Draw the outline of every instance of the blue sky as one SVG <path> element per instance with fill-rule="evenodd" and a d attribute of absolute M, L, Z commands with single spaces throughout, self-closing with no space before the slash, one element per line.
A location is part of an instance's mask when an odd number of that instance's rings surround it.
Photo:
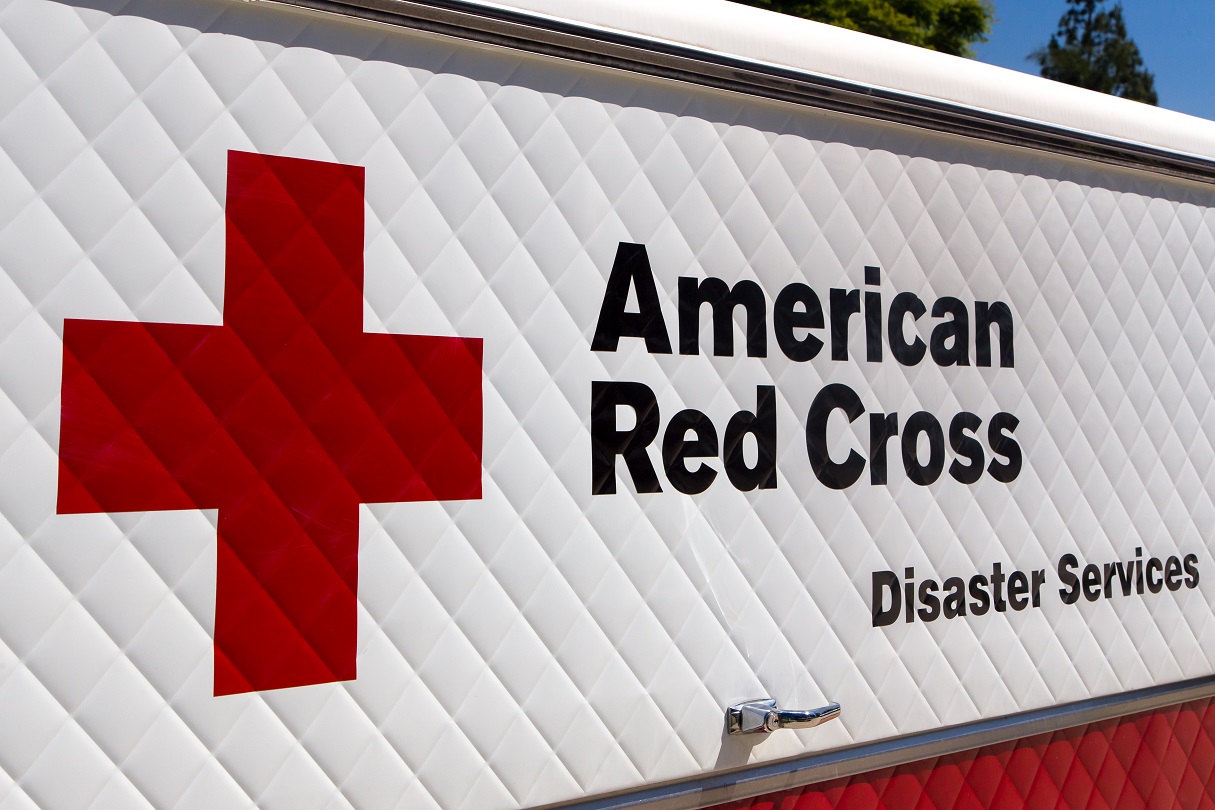
<path fill-rule="evenodd" d="M 1130 36 L 1138 45 L 1148 69 L 1155 74 L 1160 106 L 1210 119 L 1215 119 L 1215 78 L 1211 75 L 1215 60 L 1215 0 L 1123 0 L 1124 15 Z M 993 0 L 997 19 L 988 42 L 976 46 L 976 56 L 981 61 L 1035 74 L 1038 66 L 1024 58 L 1032 51 L 1047 42 L 1066 6 L 1065 0 Z"/>

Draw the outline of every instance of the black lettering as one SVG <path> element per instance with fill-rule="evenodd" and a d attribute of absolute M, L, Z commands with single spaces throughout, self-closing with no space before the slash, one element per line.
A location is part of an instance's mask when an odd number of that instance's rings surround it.
<path fill-rule="evenodd" d="M 1090 602 L 1095 601 L 1101 597 L 1101 579 L 1100 570 L 1096 564 L 1087 564 L 1082 571 L 1082 584 L 1085 597 Z"/>
<path fill-rule="evenodd" d="M 936 594 L 938 587 L 936 580 L 928 579 L 920 583 L 918 596 L 921 606 L 917 612 L 921 621 L 928 622 L 934 621 L 940 615 L 941 609 L 940 601 Z"/>
<path fill-rule="evenodd" d="M 941 589 L 946 593 L 943 602 L 943 618 L 950 619 L 966 615 L 966 605 L 965 596 L 966 582 L 960 577 L 952 577 L 945 580 Z"/>
<path fill-rule="evenodd" d="M 831 332 L 831 355 L 833 361 L 843 361 L 848 359 L 848 323 L 851 316 L 860 312 L 861 306 L 859 290 L 846 291 L 832 288 L 829 293 Z"/>
<path fill-rule="evenodd" d="M 1160 559 L 1153 557 L 1146 562 L 1146 582 L 1148 590 L 1154 594 L 1158 593 L 1162 590 L 1164 583 L 1162 575 L 1164 566 Z"/>
<path fill-rule="evenodd" d="M 1007 304 L 1000 302 L 990 303 L 980 301 L 975 304 L 977 366 L 991 367 L 991 350 L 990 329 L 993 324 L 997 326 L 999 334 L 1000 360 L 1000 367 L 1010 368 L 1014 367 L 1013 338 L 1013 323 L 1011 311 Z"/>
<path fill-rule="evenodd" d="M 1032 605 L 1035 608 L 1040 607 L 1040 590 L 1045 581 L 1045 569 L 1035 569 L 1031 574 L 1031 583 Z"/>
<path fill-rule="evenodd" d="M 1001 412 L 993 416 L 988 428 L 988 442 L 994 456 L 1003 456 L 1008 461 L 1003 463 L 994 458 L 988 466 L 988 473 L 1001 483 L 1009 483 L 1016 479 L 1021 470 L 1023 461 L 1021 448 L 1013 436 L 1014 431 L 1019 424 L 1019 419 L 1011 414 Z"/>
<path fill-rule="evenodd" d="M 899 434 L 897 413 L 887 414 L 870 413 L 869 417 L 870 423 L 870 479 L 872 485 L 886 485 L 888 480 L 888 441 Z"/>
<path fill-rule="evenodd" d="M 1026 608 L 1029 602 L 1027 596 L 1029 589 L 1029 581 L 1027 576 L 1022 572 L 1018 570 L 1009 574 L 1007 582 L 1008 602 L 1014 611 L 1020 611 Z"/>
<path fill-rule="evenodd" d="M 997 562 L 993 566 L 993 573 L 991 578 L 994 609 L 998 612 L 1005 612 L 1007 606 L 1003 595 L 1002 588 L 1005 580 L 1005 576 L 1002 572 L 1001 564 Z"/>
<path fill-rule="evenodd" d="M 685 463 L 687 459 L 714 457 L 719 452 L 717 431 L 706 415 L 699 411 L 688 409 L 674 414 L 664 433 L 662 452 L 665 470 L 669 481 L 677 491 L 687 494 L 695 494 L 705 491 L 717 477 L 717 471 L 706 464 L 698 464 L 696 470 L 689 470 Z M 692 439 L 686 438 L 691 431 Z"/>
<path fill-rule="evenodd" d="M 982 424 L 982 419 L 975 414 L 963 411 L 954 416 L 950 424 L 949 437 L 951 447 L 958 456 L 950 463 L 949 472 L 953 478 L 963 484 L 975 484 L 982 475 L 984 468 L 984 454 L 982 444 L 973 436 Z M 965 465 L 958 462 L 962 458 L 967 459 L 969 463 Z"/>
<path fill-rule="evenodd" d="M 969 366 L 968 350 L 969 340 L 969 313 L 964 303 L 955 297 L 942 297 L 934 303 L 932 314 L 933 318 L 941 318 L 947 315 L 951 316 L 950 320 L 939 324 L 933 329 L 931 336 L 931 354 L 934 361 L 940 366 Z"/>
<path fill-rule="evenodd" d="M 909 343 L 905 341 L 904 324 L 905 317 L 910 314 L 914 322 L 926 313 L 926 306 L 914 293 L 902 292 L 894 297 L 889 310 L 887 328 L 889 345 L 896 360 L 902 365 L 913 366 L 921 362 L 927 350 L 927 346 L 921 338 L 917 336 Z"/>
<path fill-rule="evenodd" d="M 1179 590 L 1182 584 L 1182 568 L 1181 561 L 1175 556 L 1170 556 L 1165 563 L 1165 584 L 1169 591 L 1175 591 Z"/>
<path fill-rule="evenodd" d="M 972 615 L 979 616 L 985 615 L 989 611 L 991 603 L 987 589 L 988 581 L 987 577 L 983 575 L 976 575 L 971 577 L 969 584 L 969 591 L 972 601 L 970 607 Z"/>
<path fill-rule="evenodd" d="M 1062 556 L 1059 560 L 1057 568 L 1057 574 L 1064 587 L 1059 590 L 1062 602 L 1067 605 L 1073 604 L 1078 601 L 1080 594 L 1080 580 L 1073 570 L 1079 566 L 1075 555 L 1069 553 Z"/>
<path fill-rule="evenodd" d="M 636 337 L 645 339 L 647 351 L 653 354 L 671 354 L 671 347 L 652 271 L 644 245 L 621 242 L 619 246 L 608 280 L 591 346 L 592 351 L 616 352 L 621 337 Z M 635 313 L 625 312 L 630 285 L 635 287 L 639 311 Z"/>
<path fill-rule="evenodd" d="M 700 308 L 707 302 L 712 308 L 713 338 L 713 356 L 725 357 L 734 356 L 734 335 L 733 312 L 737 306 L 743 306 L 746 313 L 746 326 L 745 331 L 748 357 L 766 357 L 766 301 L 763 291 L 755 281 L 741 280 L 731 288 L 721 279 L 710 277 L 699 281 L 695 278 L 681 277 L 678 282 L 678 309 L 680 353 L 684 355 L 699 355 Z"/>
<path fill-rule="evenodd" d="M 1134 581 L 1134 562 L 1125 562 L 1119 561 L 1116 566 L 1119 585 L 1120 585 L 1124 596 L 1129 596 L 1132 594 Z"/>
<path fill-rule="evenodd" d="M 874 291 L 866 291 L 864 295 L 865 311 L 866 349 L 867 353 L 866 358 L 868 362 L 881 362 L 883 358 L 882 343 L 882 326 L 881 293 Z"/>
<path fill-rule="evenodd" d="M 724 436 L 724 464 L 728 478 L 739 491 L 749 491 L 755 489 L 774 489 L 777 485 L 776 456 L 777 433 L 776 414 L 776 395 L 774 386 L 757 386 L 757 409 L 755 413 L 740 411 L 733 416 L 727 425 Z M 744 439 L 749 434 L 754 437 L 757 448 L 757 459 L 755 467 L 747 467 L 744 455 Z"/>
<path fill-rule="evenodd" d="M 801 340 L 795 335 L 794 329 L 823 329 L 825 324 L 822 306 L 817 295 L 807 284 L 791 283 L 780 292 L 774 304 L 774 331 L 778 346 L 789 359 L 796 362 L 806 362 L 817 356 L 823 347 L 823 342 L 808 332 Z"/>
<path fill-rule="evenodd" d="M 847 460 L 839 463 L 832 461 L 829 455 L 827 432 L 829 418 L 833 410 L 842 410 L 850 423 L 864 414 L 864 408 L 859 396 L 850 388 L 838 382 L 824 387 L 812 402 L 807 418 L 806 439 L 807 450 L 812 469 L 820 482 L 833 489 L 842 490 L 854 484 L 863 472 L 866 459 L 854 450 L 850 450 Z"/>
<path fill-rule="evenodd" d="M 1188 554 L 1183 559 L 1184 568 L 1187 575 L 1185 581 L 1186 588 L 1195 589 L 1199 583 L 1199 574 L 1197 566 L 1198 559 L 1196 554 Z"/>
<path fill-rule="evenodd" d="M 915 597 L 914 568 L 908 566 L 905 570 L 905 580 L 904 587 L 905 621 L 911 624 L 914 620 L 914 601 Z"/>
<path fill-rule="evenodd" d="M 907 476 L 913 483 L 924 486 L 934 483 L 940 475 L 944 467 L 944 438 L 941 426 L 932 414 L 922 411 L 914 414 L 908 419 L 901 439 L 903 463 Z M 929 442 L 929 457 L 926 463 L 921 464 L 918 457 L 918 440 L 921 433 L 927 434 Z"/>
<path fill-rule="evenodd" d="M 662 492 L 654 467 L 646 451 L 657 435 L 660 424 L 660 415 L 655 395 L 645 384 L 633 382 L 609 382 L 593 381 L 592 387 L 591 426 L 592 450 L 592 491 L 595 495 L 616 493 L 615 468 L 615 456 L 623 456 L 637 492 L 642 493 Z M 616 406 L 628 406 L 636 413 L 636 424 L 631 430 L 616 430 Z"/>
<path fill-rule="evenodd" d="M 872 627 L 878 627 L 887 626 L 893 624 L 901 612 L 901 600 L 898 575 L 891 571 L 875 571 L 872 575 Z M 886 602 L 886 595 L 889 595 L 890 607 L 882 607 Z"/>

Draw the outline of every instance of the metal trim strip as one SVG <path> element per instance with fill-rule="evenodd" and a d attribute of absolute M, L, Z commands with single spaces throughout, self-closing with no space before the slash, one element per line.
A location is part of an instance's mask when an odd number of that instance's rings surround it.
<path fill-rule="evenodd" d="M 458 0 L 260 0 L 269 3 L 388 24 L 687 83 L 987 141 L 1215 185 L 1215 160 L 922 97 L 699 49 Z"/>
<path fill-rule="evenodd" d="M 853 775 L 1130 715 L 1215 696 L 1215 675 L 1162 686 L 1157 686 L 879 741 L 677 782 L 654 786 L 641 790 L 545 806 L 544 810 L 693 810 L 809 785 L 813 783 Z"/>

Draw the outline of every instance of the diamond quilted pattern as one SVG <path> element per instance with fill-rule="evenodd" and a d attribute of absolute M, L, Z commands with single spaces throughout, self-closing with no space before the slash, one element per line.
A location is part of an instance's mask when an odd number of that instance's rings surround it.
<path fill-rule="evenodd" d="M 233 152 L 230 157 L 227 212 L 228 240 L 224 327 L 69 320 L 64 326 L 64 372 L 58 506 L 59 513 L 219 507 L 219 564 L 216 630 L 216 695 L 354 678 L 357 567 L 355 514 L 358 502 L 479 497 L 481 426 L 479 341 L 444 338 L 366 335 L 360 330 L 362 173 L 348 167 Z"/>
<path fill-rule="evenodd" d="M 398 31 L 223 0 L 166 1 L 0 1 L 0 451 L 0 806 L 91 806 L 512 808 L 538 805 L 1208 674 L 1215 654 L 1209 526 L 1214 525 L 1215 217 L 1208 188 Z M 85 321 L 142 337 L 213 333 L 232 318 L 228 155 L 231 150 L 363 168 L 366 190 L 360 221 L 366 268 L 355 331 L 369 336 L 461 335 L 484 340 L 481 500 L 358 505 L 357 680 L 216 698 L 214 639 L 222 638 L 223 502 L 190 498 L 182 511 L 56 515 L 64 357 L 106 350 L 71 338 Z M 882 266 L 882 291 L 1008 302 L 1017 319 L 1015 369 L 651 355 L 631 344 L 615 354 L 588 350 L 606 276 L 620 241 L 646 244 L 671 324 L 677 276 L 757 279 L 770 295 L 791 281 L 855 289 L 865 264 Z M 703 495 L 590 496 L 589 381 L 616 379 L 650 384 L 665 415 L 692 406 L 719 422 L 754 404 L 757 384 L 777 387 L 779 488 L 738 494 L 723 480 Z M 852 385 L 875 411 L 1017 413 L 1027 466 L 1015 484 L 909 483 L 828 492 L 811 474 L 798 434 L 809 401 L 828 382 Z M 969 573 L 998 560 L 1028 570 L 1072 552 L 1096 561 L 1126 559 L 1140 545 L 1156 556 L 1196 552 L 1204 577 L 1197 590 L 929 624 L 869 627 L 869 573 L 879 569 Z M 722 706 L 761 693 L 791 705 L 844 704 L 841 723 L 746 744 L 721 738 Z M 834 451 L 864 447 L 866 436 L 842 431 Z"/>

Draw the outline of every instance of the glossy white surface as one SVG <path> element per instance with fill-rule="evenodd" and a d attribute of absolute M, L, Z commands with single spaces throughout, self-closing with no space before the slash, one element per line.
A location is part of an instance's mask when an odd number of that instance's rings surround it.
<path fill-rule="evenodd" d="M 9 0 L 0 4 L 0 631 L 0 807 L 386 807 L 482 810 L 533 806 L 1213 673 L 1215 382 L 1215 191 L 957 139 L 271 7 L 207 0 L 160 2 Z M 484 500 L 362 508 L 358 681 L 220 699 L 211 696 L 215 513 L 54 515 L 63 318 L 220 323 L 223 286 L 223 185 L 229 148 L 367 166 L 367 330 L 485 338 Z M 966 368 L 784 359 L 771 340 L 767 359 L 652 356 L 634 339 L 613 355 L 588 349 L 608 273 L 621 240 L 647 244 L 673 338 L 676 277 L 757 278 L 770 297 L 794 279 L 818 289 L 862 287 L 864 264 L 882 266 L 883 291 L 1009 302 L 1017 321 L 1015 369 Z M 590 496 L 590 381 L 630 379 L 655 388 L 664 416 L 694 406 L 722 425 L 766 383 L 778 391 L 780 487 L 742 495 L 721 477 L 704 495 Z M 827 382 L 851 385 L 872 411 L 1016 413 L 1026 467 L 1014 483 L 914 485 L 895 467 L 889 485 L 831 491 L 814 479 L 799 432 L 811 399 Z M 869 606 L 871 571 L 913 565 L 921 575 L 973 574 L 998 561 L 1028 571 L 1071 551 L 1094 563 L 1129 558 L 1140 545 L 1154 555 L 1199 554 L 1199 589 L 1065 606 L 1052 596 L 1038 610 L 872 629 Z M 794 709 L 840 701 L 843 719 L 813 730 L 726 741 L 723 707 L 762 694 Z M 866 420 L 836 434 L 837 458 L 868 440 Z"/>

